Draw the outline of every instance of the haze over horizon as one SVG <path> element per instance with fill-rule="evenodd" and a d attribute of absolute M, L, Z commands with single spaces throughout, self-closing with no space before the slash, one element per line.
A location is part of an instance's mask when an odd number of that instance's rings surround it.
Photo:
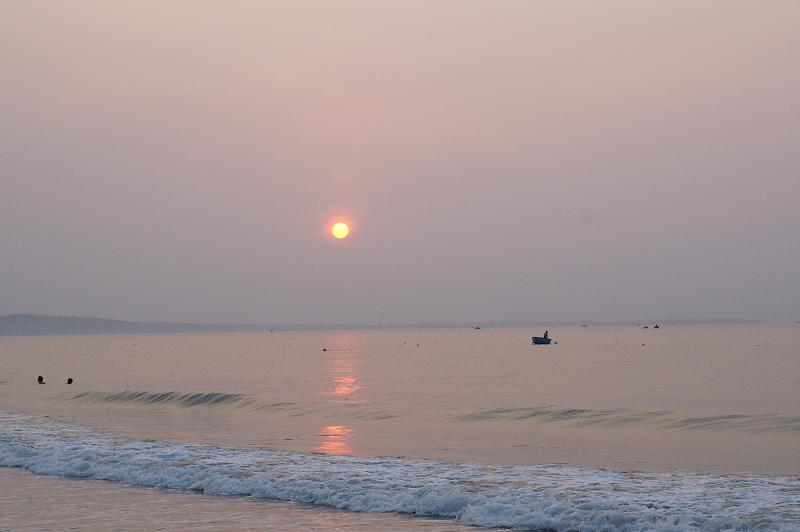
<path fill-rule="evenodd" d="M 800 3 L 695 0 L 590 2 L 343 1 L 133 2 L 5 0 L 0 21 L 0 315 L 23 313 L 111 317 L 123 320 L 217 323 L 329 324 L 526 321 L 625 321 L 644 317 L 727 318 L 790 322 L 800 320 L 800 68 Z M 337 242 L 327 230 L 339 218 L 350 222 L 350 236 Z"/>

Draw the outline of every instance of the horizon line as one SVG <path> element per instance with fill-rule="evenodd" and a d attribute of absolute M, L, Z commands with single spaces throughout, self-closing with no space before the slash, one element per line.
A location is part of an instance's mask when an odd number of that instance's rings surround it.
<path fill-rule="evenodd" d="M 335 330 L 358 329 L 399 329 L 422 328 L 510 327 L 539 326 L 602 326 L 660 324 L 682 325 L 703 324 L 741 324 L 772 323 L 757 319 L 708 317 L 698 318 L 654 318 L 607 320 L 543 320 L 539 319 L 529 320 L 495 320 L 445 321 L 395 322 L 374 324 L 356 323 L 340 323 L 336 324 L 322 323 L 301 324 L 297 323 L 280 323 L 276 324 L 236 322 L 186 322 L 167 320 L 126 320 L 115 318 L 93 316 L 20 313 L 0 315 L 0 321 L 16 318 L 33 318 L 65 320 L 92 320 L 110 322 L 120 325 L 145 326 L 162 326 L 212 328 L 236 328 L 254 330 Z"/>

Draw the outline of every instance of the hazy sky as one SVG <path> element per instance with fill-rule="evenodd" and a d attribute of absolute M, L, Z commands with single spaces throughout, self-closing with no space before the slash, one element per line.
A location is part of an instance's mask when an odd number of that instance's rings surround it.
<path fill-rule="evenodd" d="M 555 320 L 722 317 L 800 321 L 800 2 L 794 0 L 422 1 L 286 1 L 0 0 L 0 314 L 24 312 L 190 321 L 347 324 L 434 321 Z M 351 237 L 335 242 L 326 231 L 337 215 L 352 223 Z"/>

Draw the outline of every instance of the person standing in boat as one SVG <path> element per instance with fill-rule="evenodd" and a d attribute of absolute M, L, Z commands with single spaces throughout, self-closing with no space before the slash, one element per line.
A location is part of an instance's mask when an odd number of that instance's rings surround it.
<path fill-rule="evenodd" d="M 549 331 L 546 330 L 544 334 L 544 339 L 549 339 Z"/>

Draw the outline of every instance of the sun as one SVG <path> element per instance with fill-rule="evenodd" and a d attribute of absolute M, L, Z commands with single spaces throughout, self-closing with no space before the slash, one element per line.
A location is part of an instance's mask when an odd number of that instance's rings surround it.
<path fill-rule="evenodd" d="M 349 233 L 349 227 L 346 223 L 342 222 L 337 222 L 332 226 L 331 231 L 332 235 L 338 239 L 343 239 L 347 237 Z"/>

